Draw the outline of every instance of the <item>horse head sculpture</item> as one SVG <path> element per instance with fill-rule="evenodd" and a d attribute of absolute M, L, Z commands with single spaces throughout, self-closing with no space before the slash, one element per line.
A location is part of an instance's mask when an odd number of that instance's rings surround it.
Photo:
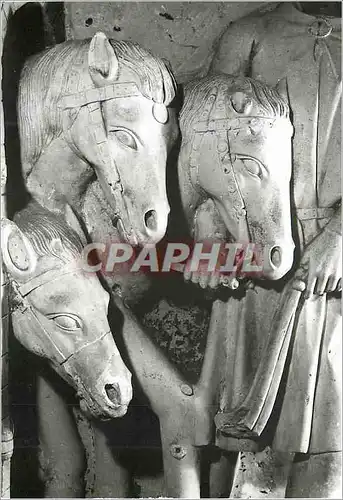
<path fill-rule="evenodd" d="M 242 244 L 254 243 L 266 250 L 262 277 L 273 280 L 281 278 L 292 266 L 294 246 L 291 231 L 290 196 L 290 182 L 292 165 L 291 154 L 291 141 L 293 130 L 289 117 L 289 110 L 286 98 L 281 96 L 281 92 L 249 78 L 217 75 L 187 85 L 185 89 L 185 100 L 180 119 L 182 142 L 179 163 L 180 188 L 187 217 L 191 220 L 195 210 L 204 200 L 212 200 L 232 239 Z"/>
<path fill-rule="evenodd" d="M 102 287 L 96 275 L 84 272 L 80 260 L 80 254 L 83 247 L 82 232 L 77 219 L 69 207 L 66 210 L 66 218 L 72 227 L 68 226 L 63 218 L 48 211 L 35 203 L 31 203 L 18 214 L 14 222 L 3 218 L 1 228 L 3 261 L 8 272 L 12 287 L 12 323 L 15 336 L 28 350 L 48 360 L 57 373 L 77 390 L 81 408 L 87 413 L 100 418 L 108 418 L 119 417 L 125 414 L 132 397 L 131 374 L 125 365 L 114 342 L 107 318 L 109 295 Z"/>
<path fill-rule="evenodd" d="M 175 112 L 170 106 L 174 98 L 176 85 L 171 72 L 163 62 L 135 43 L 110 40 L 100 31 L 92 39 L 62 43 L 29 60 L 22 73 L 19 96 L 19 124 L 24 174 L 29 191 L 45 206 L 46 193 L 56 200 L 62 194 L 73 207 L 83 197 L 90 182 L 97 177 L 111 211 L 113 223 L 117 228 L 122 240 L 133 245 L 158 242 L 164 235 L 168 221 L 169 207 L 166 190 L 166 161 L 168 152 L 178 132 Z M 61 179 L 61 167 L 65 173 Z"/>

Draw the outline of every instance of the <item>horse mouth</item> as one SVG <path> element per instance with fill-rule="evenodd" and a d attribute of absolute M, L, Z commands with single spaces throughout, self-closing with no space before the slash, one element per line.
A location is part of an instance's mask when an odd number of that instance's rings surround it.
<path fill-rule="evenodd" d="M 119 405 L 112 411 L 116 413 L 116 418 L 124 416 L 127 412 L 128 410 L 128 405 Z"/>
<path fill-rule="evenodd" d="M 103 420 L 108 420 L 114 418 L 118 418 L 123 417 L 127 413 L 128 409 L 128 404 L 118 405 L 111 407 L 106 405 L 106 407 L 101 405 L 96 401 L 92 398 L 88 397 L 80 397 L 79 402 L 80 408 L 83 413 L 88 417 L 93 418 L 97 418 Z"/>

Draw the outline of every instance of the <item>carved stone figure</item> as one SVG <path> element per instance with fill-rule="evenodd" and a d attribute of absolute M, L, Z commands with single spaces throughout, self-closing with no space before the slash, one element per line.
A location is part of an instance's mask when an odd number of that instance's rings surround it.
<path fill-rule="evenodd" d="M 83 233 L 70 208 L 66 207 L 66 217 L 78 231 L 67 225 L 63 218 L 54 214 L 33 202 L 16 215 L 14 222 L 3 218 L 1 225 L 2 247 L 2 257 L 11 281 L 12 292 L 11 297 L 13 331 L 18 340 L 29 350 L 41 357 L 46 358 L 55 371 L 75 389 L 80 399 L 80 405 L 86 413 L 95 417 L 116 417 L 124 415 L 132 397 L 131 374 L 124 364 L 115 345 L 107 319 L 108 293 L 104 290 L 95 274 L 85 273 L 81 267 L 80 254 L 84 244 L 79 235 L 84 239 Z"/>
<path fill-rule="evenodd" d="M 291 140 L 293 129 L 290 121 L 287 100 L 276 90 L 249 79 L 224 76 L 217 76 L 202 80 L 185 87 L 185 99 L 180 119 L 182 141 L 178 166 L 181 197 L 185 214 L 194 230 L 193 235 L 196 241 L 209 240 L 229 241 L 228 236 L 244 243 L 254 242 L 268 248 L 268 260 L 260 278 L 278 279 L 289 270 L 292 264 L 294 247 L 291 232 L 290 202 Z M 124 316 L 123 338 L 136 376 L 160 422 L 166 495 L 175 498 L 199 498 L 201 487 L 200 467 L 203 447 L 215 444 L 221 446 L 218 440 L 214 441 L 215 417 L 221 414 L 231 383 L 230 365 L 234 340 L 230 335 L 231 318 L 226 296 L 214 302 L 204 361 L 199 381 L 193 386 L 184 380 L 141 330 L 128 310 L 118 301 L 118 305 Z M 211 496 L 221 493 L 225 482 L 229 482 L 228 471 L 229 457 L 217 449 L 221 457 L 212 465 Z M 209 277 L 186 272 L 185 277 L 206 286 Z M 283 330 L 282 318 L 277 318 L 270 329 Z M 254 292 L 242 284 L 238 292 L 240 296 Z M 101 449 L 99 440 L 98 457 L 107 456 L 105 443 Z M 216 287 L 222 278 L 216 274 L 210 286 Z M 103 485 L 102 495 L 111 491 L 109 485 Z M 101 476 L 101 461 L 97 469 Z M 226 328 L 217 328 L 223 322 Z"/>
<path fill-rule="evenodd" d="M 264 433 L 278 450 L 296 453 L 286 491 L 286 497 L 337 497 L 341 489 L 341 315 L 339 295 L 341 291 L 342 264 L 340 160 L 341 56 L 341 5 L 334 3 L 305 3 L 283 3 L 271 12 L 247 17 L 231 26 L 224 35 L 212 65 L 212 71 L 250 76 L 274 86 L 281 78 L 286 78 L 294 123 L 292 209 L 296 247 L 295 277 L 303 280 L 306 290 L 295 313 L 289 315 L 290 348 L 285 350 L 289 360 L 283 373 L 284 385 L 276 405 L 272 402 L 269 409 L 270 423 Z M 231 323 L 240 326 L 232 333 L 239 338 L 240 353 L 239 362 L 233 362 L 231 395 L 226 398 L 228 433 L 220 436 L 221 445 L 228 450 L 245 450 L 248 443 L 253 444 L 251 432 L 244 426 L 239 441 L 230 420 L 233 408 L 241 408 L 251 386 L 253 377 L 250 370 L 245 370 L 250 358 L 259 356 L 263 339 L 273 316 L 282 302 L 281 290 L 288 285 L 291 276 L 274 291 L 257 286 L 254 294 L 246 298 L 235 313 L 232 300 Z M 249 337 L 249 349 L 243 347 Z M 263 431 L 264 425 L 254 439 Z"/>
<path fill-rule="evenodd" d="M 288 115 L 287 102 L 274 90 L 249 80 L 217 77 L 186 88 L 186 98 L 181 120 L 183 139 L 180 155 L 179 171 L 186 210 L 192 221 L 196 212 L 197 239 L 204 228 L 213 227 L 202 223 L 202 214 L 206 213 L 216 222 L 224 240 L 228 230 L 245 241 L 268 242 L 270 250 L 266 277 L 277 278 L 291 266 L 293 249 L 290 227 L 289 201 L 290 155 L 292 128 Z M 224 336 L 216 335 L 214 314 L 200 381 L 193 388 L 183 379 L 147 337 L 128 308 L 124 308 L 120 298 L 114 298 L 123 316 L 122 335 L 127 353 L 136 376 L 160 422 L 166 487 L 166 494 L 173 497 L 200 497 L 200 469 L 201 447 L 213 443 L 214 416 L 221 407 L 216 403 L 222 394 L 220 381 L 226 375 L 226 331 L 222 330 Z M 114 492 L 125 494 L 125 474 L 120 465 L 110 458 L 104 437 L 94 426 L 94 447 L 96 484 L 92 492 L 93 496 L 108 496 Z M 60 395 L 53 392 L 48 380 L 42 380 L 41 398 L 45 403 L 42 409 L 44 451 L 48 455 L 58 447 L 46 425 L 47 401 L 55 405 Z M 76 458 L 69 475 L 75 482 L 79 468 L 75 440 L 70 427 L 64 426 L 58 439 L 71 437 L 63 452 Z M 57 473 L 50 483 L 46 494 L 58 493 L 71 494 L 81 490 L 79 486 L 67 484 L 61 487 L 59 473 L 59 458 L 52 457 Z M 263 181 L 265 198 L 282 217 L 278 220 L 271 220 L 264 214 L 260 188 Z M 264 145 L 269 145 L 276 140 L 284 152 L 282 166 Z M 113 465 L 112 484 L 102 471 L 104 457 Z M 254 219 L 254 202 L 260 198 L 260 230 L 256 230 L 259 218 Z M 195 148 L 196 159 L 192 153 L 194 136 L 196 146 L 202 154 Z M 191 208 L 186 200 L 191 195 L 194 204 Z M 198 103 L 202 103 L 203 115 L 199 116 Z M 226 305 L 217 300 L 218 308 L 226 309 Z M 279 197 L 269 197 L 268 188 Z M 274 223 L 273 233 L 269 231 L 270 222 Z M 209 176 L 206 169 L 214 164 Z M 192 167 L 199 173 L 193 178 Z M 251 226 L 256 232 L 247 232 Z M 246 190 L 251 176 L 252 182 Z M 227 214 L 224 224 L 222 218 Z"/>
<path fill-rule="evenodd" d="M 134 246 L 158 242 L 165 234 L 169 210 L 166 189 L 166 157 L 178 133 L 175 111 L 171 105 L 175 95 L 175 83 L 171 73 L 164 63 L 134 43 L 108 40 L 103 33 L 98 33 L 90 40 L 64 42 L 28 60 L 21 76 L 18 109 L 23 174 L 28 191 L 42 206 L 63 215 L 66 203 L 70 204 L 83 223 L 88 240 L 97 242 L 124 241 Z M 82 476 L 84 472 L 84 459 L 75 427 L 66 408 L 62 409 L 63 399 L 48 378 L 39 378 L 40 424 L 40 435 L 45 463 L 49 464 L 45 495 L 50 496 L 83 496 Z M 133 276 L 106 276 L 109 286 L 121 291 L 123 298 L 130 300 L 139 286 L 137 274 Z M 111 496 L 122 496 L 126 494 L 127 482 L 118 480 L 116 494 Z M 65 474 L 65 457 L 68 453 L 73 460 L 69 472 Z M 101 496 L 102 476 L 98 473 L 99 489 L 95 489 L 95 496 Z M 50 429 L 55 426 L 59 433 L 52 433 Z M 60 441 L 66 444 L 65 449 L 60 446 Z"/>
<path fill-rule="evenodd" d="M 182 141 L 178 164 L 179 182 L 183 208 L 196 241 L 226 242 L 235 240 L 246 244 L 252 242 L 269 248 L 265 270 L 258 277 L 271 280 L 281 278 L 290 268 L 293 261 L 293 244 L 291 230 L 289 187 L 291 170 L 291 140 L 293 129 L 290 121 L 287 101 L 276 90 L 249 79 L 222 75 L 207 78 L 185 86 L 185 99 L 180 118 Z M 214 421 L 216 415 L 220 415 L 232 386 L 231 366 L 235 340 L 231 335 L 232 318 L 229 313 L 228 298 L 225 294 L 214 302 L 202 371 L 198 382 L 192 387 L 185 385 L 182 393 L 188 396 L 181 404 L 174 404 L 171 414 L 160 415 L 165 477 L 168 487 L 168 494 L 173 497 L 190 498 L 200 497 L 200 467 L 202 447 L 216 443 L 220 447 Z M 230 482 L 228 469 L 229 459 L 224 451 L 213 465 L 210 483 L 211 497 L 222 493 L 225 482 Z M 201 285 L 216 288 L 223 280 L 219 273 L 212 275 L 189 271 L 186 265 L 185 278 Z M 241 284 L 236 302 L 239 309 L 241 295 L 255 293 Z M 278 318 L 273 326 L 280 328 Z"/>

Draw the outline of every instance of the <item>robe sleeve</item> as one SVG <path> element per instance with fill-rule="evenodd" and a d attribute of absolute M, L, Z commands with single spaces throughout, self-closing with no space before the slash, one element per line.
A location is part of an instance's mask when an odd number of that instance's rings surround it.
<path fill-rule="evenodd" d="M 258 42 L 259 20 L 258 16 L 251 15 L 231 24 L 224 33 L 220 41 L 209 71 L 211 73 L 226 73 L 226 74 L 250 76 L 251 70 L 251 64 Z"/>

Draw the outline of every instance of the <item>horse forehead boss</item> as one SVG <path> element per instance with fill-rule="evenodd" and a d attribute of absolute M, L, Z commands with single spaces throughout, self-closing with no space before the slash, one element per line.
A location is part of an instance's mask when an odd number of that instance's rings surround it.
<path fill-rule="evenodd" d="M 60 210 L 63 197 L 80 213 L 83 207 L 89 186 L 97 180 L 106 201 L 113 224 L 117 229 L 122 240 L 134 245 L 158 242 L 164 235 L 168 221 L 169 207 L 166 190 L 166 165 L 167 155 L 178 134 L 176 112 L 171 106 L 175 96 L 176 84 L 171 72 L 163 62 L 136 44 L 129 42 L 109 40 L 103 33 L 97 33 L 91 40 L 71 41 L 60 44 L 30 59 L 22 72 L 18 103 L 22 161 L 24 178 L 29 191 L 46 207 Z"/>
<path fill-rule="evenodd" d="M 107 319 L 109 294 L 102 287 L 95 273 L 85 273 L 81 266 L 80 255 L 84 242 L 83 234 L 76 218 L 67 205 L 65 218 L 74 225 L 69 227 L 62 217 L 54 214 L 33 202 L 15 216 L 15 223 L 5 218 L 1 222 L 2 257 L 12 284 L 12 323 L 15 336 L 28 350 L 48 360 L 56 372 L 65 380 L 76 389 L 80 400 L 80 406 L 89 415 L 106 418 L 114 418 L 124 415 L 132 397 L 131 374 L 125 365 L 114 342 Z"/>

